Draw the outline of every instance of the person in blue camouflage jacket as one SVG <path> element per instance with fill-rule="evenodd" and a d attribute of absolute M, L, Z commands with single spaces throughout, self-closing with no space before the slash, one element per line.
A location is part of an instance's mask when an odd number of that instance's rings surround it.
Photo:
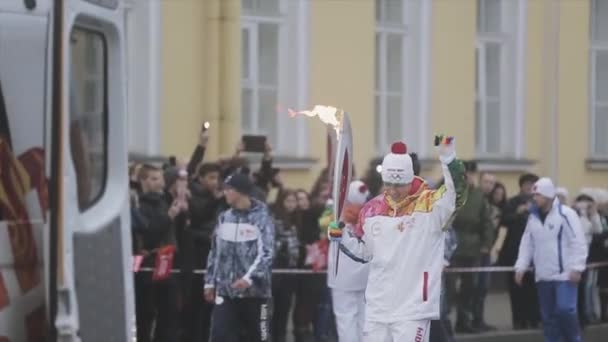
<path fill-rule="evenodd" d="M 274 227 L 273 220 L 266 205 L 250 196 L 254 187 L 249 177 L 243 174 L 235 174 L 228 177 L 225 183 L 225 197 L 230 209 L 220 214 L 214 233 L 211 250 L 208 257 L 205 285 L 205 300 L 215 303 L 212 317 L 210 342 L 236 341 L 241 331 L 245 332 L 251 341 L 270 341 L 270 323 L 271 277 L 274 247 Z"/>

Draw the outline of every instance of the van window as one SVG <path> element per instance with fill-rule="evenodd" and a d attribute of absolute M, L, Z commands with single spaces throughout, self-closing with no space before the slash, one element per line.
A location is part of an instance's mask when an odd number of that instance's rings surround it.
<path fill-rule="evenodd" d="M 107 45 L 102 33 L 80 28 L 73 28 L 70 39 L 70 101 L 69 105 L 70 125 L 70 148 L 76 174 L 79 207 L 82 212 L 93 205 L 101 196 L 105 187 L 107 172 L 107 120 L 108 115 L 107 94 Z"/>

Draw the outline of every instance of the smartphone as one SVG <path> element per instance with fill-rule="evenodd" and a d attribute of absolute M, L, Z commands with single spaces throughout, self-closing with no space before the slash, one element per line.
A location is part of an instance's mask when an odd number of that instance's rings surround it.
<path fill-rule="evenodd" d="M 266 143 L 267 139 L 266 136 L 260 135 L 242 135 L 242 140 L 245 153 L 246 152 L 263 153 L 266 149 Z"/>
<path fill-rule="evenodd" d="M 201 129 L 202 133 L 203 132 L 207 131 L 210 127 L 210 123 L 207 121 L 206 121 L 202 124 Z"/>

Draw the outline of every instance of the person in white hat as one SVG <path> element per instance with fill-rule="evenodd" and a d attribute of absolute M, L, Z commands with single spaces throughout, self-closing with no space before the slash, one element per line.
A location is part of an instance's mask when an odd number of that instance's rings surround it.
<path fill-rule="evenodd" d="M 341 250 L 355 261 L 369 264 L 369 275 L 365 294 L 366 306 L 366 316 L 363 331 L 363 342 L 408 341 L 424 342 L 429 340 L 429 329 L 431 320 L 440 318 L 439 308 L 442 272 L 444 264 L 444 231 L 457 208 L 466 200 L 467 189 L 462 162 L 456 159 L 453 137 L 436 136 L 435 143 L 439 152 L 445 183 L 438 190 L 430 190 L 422 178 L 415 177 L 410 156 L 404 143 L 399 142 L 392 145 L 390 153 L 384 157 L 382 165 L 382 178 L 385 188 L 384 193 L 369 201 L 360 212 L 358 222 L 354 229 L 341 230 L 337 228 L 330 231 L 331 238 L 341 241 Z"/>
<path fill-rule="evenodd" d="M 534 265 L 544 334 L 546 342 L 569 341 L 581 341 L 577 311 L 577 290 L 581 275 L 585 269 L 588 249 L 584 234 L 579 217 L 574 210 L 560 203 L 555 186 L 549 178 L 541 178 L 535 184 L 533 190 L 533 204 L 530 209 L 530 215 L 520 244 L 518 257 L 515 266 L 515 282 L 521 286 L 524 274 L 533 261 Z"/>
<path fill-rule="evenodd" d="M 330 244 L 328 267 L 328 285 L 332 290 L 332 300 L 339 342 L 361 342 L 365 313 L 365 292 L 369 270 L 369 265 L 354 261 L 342 252 L 336 265 L 336 257 L 339 244 L 333 240 Z M 367 201 L 370 193 L 365 183 L 359 180 L 354 180 L 349 186 L 345 205 L 342 214 L 341 220 L 350 228 L 354 227 L 357 223 L 360 210 Z"/>
<path fill-rule="evenodd" d="M 564 187 L 558 187 L 556 190 L 556 195 L 562 204 L 567 205 L 569 200 L 569 191 Z"/>

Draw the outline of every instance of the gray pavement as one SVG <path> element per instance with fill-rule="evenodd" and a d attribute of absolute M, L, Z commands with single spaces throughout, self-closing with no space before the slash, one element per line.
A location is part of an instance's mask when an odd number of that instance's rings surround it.
<path fill-rule="evenodd" d="M 503 292 L 498 293 L 490 293 L 487 298 L 486 303 L 486 311 L 485 315 L 487 323 L 498 328 L 499 330 L 489 333 L 470 335 L 456 335 L 456 341 L 477 342 L 532 342 L 543 341 L 542 332 L 539 330 L 529 330 L 513 331 L 511 325 L 511 311 L 508 295 Z M 584 342 L 608 342 L 608 324 L 602 324 L 600 325 L 593 325 L 586 328 L 584 332 Z M 295 342 L 291 335 L 286 342 Z M 287 331 L 292 331 L 291 325 Z"/>

